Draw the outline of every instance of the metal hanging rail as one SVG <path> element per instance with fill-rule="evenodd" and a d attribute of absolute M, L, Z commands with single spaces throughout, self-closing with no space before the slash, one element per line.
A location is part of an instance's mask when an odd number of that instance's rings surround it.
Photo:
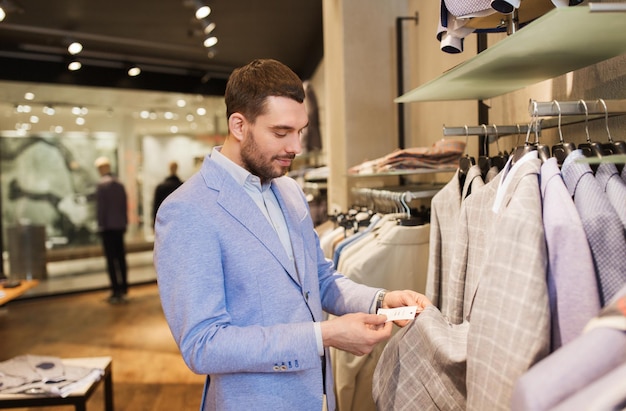
<path fill-rule="evenodd" d="M 488 136 L 488 143 L 494 143 L 499 137 L 511 135 L 519 135 L 528 133 L 529 127 L 531 132 L 541 134 L 541 130 L 555 127 L 559 125 L 552 119 L 542 119 L 538 117 L 580 116 L 580 119 L 562 120 L 562 125 L 572 124 L 586 120 L 590 121 L 608 116 L 622 115 L 626 114 L 626 100 L 609 100 L 597 99 L 593 100 L 561 101 L 557 100 L 542 102 L 530 99 L 528 111 L 531 117 L 530 125 L 503 125 L 443 126 L 443 136 Z"/>
<path fill-rule="evenodd" d="M 443 125 L 443 136 L 483 136 L 487 137 L 489 143 L 493 143 L 500 137 L 512 135 L 527 135 L 530 126 L 531 133 L 536 131 L 540 134 L 542 126 L 541 125 L 542 121 L 540 120 L 530 125 L 526 124 L 508 125 L 496 125 L 464 126 L 454 126 L 450 127 Z"/>
<path fill-rule="evenodd" d="M 510 135 L 526 133 L 528 130 L 528 125 L 496 125 L 474 126 L 456 126 L 450 127 L 443 125 L 443 136 L 467 136 L 471 135 L 476 136 L 495 136 Z"/>
<path fill-rule="evenodd" d="M 555 100 L 547 102 L 540 102 L 531 99 L 529 103 L 529 115 L 543 117 L 551 116 L 555 117 L 560 115 L 565 116 L 570 115 L 613 115 L 626 114 L 626 100 L 607 100 L 599 99 L 591 100 L 563 101 Z"/>

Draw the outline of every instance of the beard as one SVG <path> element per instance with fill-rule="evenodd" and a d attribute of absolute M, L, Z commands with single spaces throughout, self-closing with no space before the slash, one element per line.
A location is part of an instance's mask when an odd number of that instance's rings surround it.
<path fill-rule="evenodd" d="M 291 159 L 295 158 L 295 155 L 274 156 L 268 159 L 264 156 L 262 151 L 257 143 L 253 133 L 250 130 L 241 144 L 241 157 L 244 168 L 248 170 L 250 173 L 259 177 L 262 183 L 268 182 L 270 180 L 284 175 L 289 171 L 289 167 L 285 167 L 274 164 L 274 160 L 281 158 L 282 159 Z"/>

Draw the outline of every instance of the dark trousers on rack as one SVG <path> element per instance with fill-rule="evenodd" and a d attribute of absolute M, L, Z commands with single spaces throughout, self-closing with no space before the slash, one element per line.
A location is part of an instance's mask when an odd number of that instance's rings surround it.
<path fill-rule="evenodd" d="M 127 280 L 127 271 L 126 254 L 124 240 L 124 230 L 107 230 L 100 233 L 107 264 L 107 269 L 110 281 L 112 292 L 112 296 L 117 297 L 121 297 L 127 294 L 128 287 Z"/>

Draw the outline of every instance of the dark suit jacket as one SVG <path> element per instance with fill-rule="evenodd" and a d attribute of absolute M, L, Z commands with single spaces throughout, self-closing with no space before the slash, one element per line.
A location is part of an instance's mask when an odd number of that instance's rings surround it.
<path fill-rule="evenodd" d="M 128 222 L 127 207 L 127 195 L 124 187 L 112 174 L 108 174 L 101 177 L 97 187 L 96 196 L 98 231 L 118 230 L 125 230 Z"/>
<path fill-rule="evenodd" d="M 159 183 L 155 189 L 153 203 L 153 211 L 152 215 L 153 219 L 153 224 L 156 220 L 156 214 L 159 207 L 166 197 L 179 187 L 183 183 L 178 176 L 174 175 L 170 175 L 164 179 L 161 183 Z"/>

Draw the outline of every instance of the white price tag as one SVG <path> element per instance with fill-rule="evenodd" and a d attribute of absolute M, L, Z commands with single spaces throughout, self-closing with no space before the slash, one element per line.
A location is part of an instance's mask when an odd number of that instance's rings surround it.
<path fill-rule="evenodd" d="M 391 321 L 404 320 L 412 320 L 415 318 L 417 311 L 417 306 L 405 306 L 403 307 L 387 309 L 382 308 L 378 310 L 377 314 L 387 316 L 387 322 Z"/>

